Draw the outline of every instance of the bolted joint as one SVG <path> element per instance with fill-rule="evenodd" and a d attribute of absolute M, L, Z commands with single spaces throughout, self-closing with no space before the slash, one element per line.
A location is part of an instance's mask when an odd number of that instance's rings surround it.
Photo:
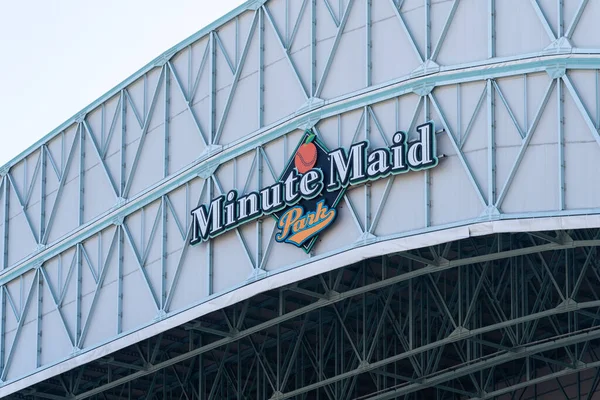
<path fill-rule="evenodd" d="M 121 215 L 117 215 L 119 216 L 114 217 L 112 223 L 116 226 L 122 226 L 124 222 L 124 217 Z"/>

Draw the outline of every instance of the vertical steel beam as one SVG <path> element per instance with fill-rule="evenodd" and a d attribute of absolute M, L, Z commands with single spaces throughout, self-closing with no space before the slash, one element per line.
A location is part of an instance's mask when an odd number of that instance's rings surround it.
<path fill-rule="evenodd" d="M 558 152 L 558 163 L 559 203 L 559 210 L 565 210 L 566 206 L 565 201 L 565 166 L 566 168 L 564 152 L 565 147 L 564 134 L 564 90 L 562 80 L 557 77 L 557 96 L 558 124 L 557 128 L 558 132 L 557 146 Z M 558 0 L 560 1 L 562 4 L 562 0 Z"/>
<path fill-rule="evenodd" d="M 79 143 L 80 147 L 79 170 L 79 198 L 78 221 L 78 226 L 82 225 L 84 221 L 85 195 L 85 137 L 83 125 L 79 123 L 78 128 L 80 137 L 80 141 Z"/>
<path fill-rule="evenodd" d="M 100 120 L 101 118 L 100 125 L 101 125 L 100 130 L 100 148 L 102 152 L 104 148 L 105 144 L 106 136 L 105 120 L 106 116 L 105 103 L 101 103 L 103 104 L 100 107 Z M 101 153 L 103 158 L 104 155 L 105 154 Z"/>
<path fill-rule="evenodd" d="M 213 254 L 214 249 L 213 246 L 213 240 L 208 240 L 210 241 L 205 242 L 207 251 L 207 287 L 207 295 L 209 296 L 213 294 L 214 273 L 213 268 L 214 267 L 213 263 L 214 259 Z M 207 199 L 214 199 L 214 184 L 211 178 L 207 178 L 206 189 L 207 187 Z"/>
<path fill-rule="evenodd" d="M 75 249 L 76 265 L 76 278 L 75 283 L 76 287 L 75 306 L 76 319 L 75 340 L 75 350 L 79 350 L 79 345 L 82 332 L 82 313 L 81 309 L 82 301 L 82 279 L 83 281 L 82 267 L 83 261 L 81 255 L 81 248 L 82 244 L 77 244 Z"/>
<path fill-rule="evenodd" d="M 6 337 L 5 335 L 6 331 L 6 315 L 7 311 L 6 296 L 5 292 L 6 290 L 4 286 L 0 286 L 0 340 L 0 376 L 3 374 L 5 361 Z"/>
<path fill-rule="evenodd" d="M 372 0 L 366 0 L 365 2 L 366 28 L 365 26 L 366 42 L 366 80 L 366 87 L 370 87 L 372 83 L 372 19 L 371 14 L 372 4 Z"/>
<path fill-rule="evenodd" d="M 557 12 L 558 24 L 557 23 L 558 28 L 558 32 L 557 37 L 559 38 L 563 36 L 564 34 L 564 0 L 557 0 L 557 8 L 558 8 Z"/>
<path fill-rule="evenodd" d="M 148 84 L 148 75 L 147 73 L 143 75 L 143 94 L 142 115 L 144 119 L 147 114 L 147 104 Z M 139 118 L 138 117 L 138 121 L 140 121 L 140 125 L 142 125 L 143 124 Z M 132 104 L 132 109 L 135 113 L 135 106 L 134 108 Z M 127 95 L 129 96 L 129 94 L 127 91 Z M 129 99 L 131 101 L 132 101 L 130 97 Z"/>
<path fill-rule="evenodd" d="M 193 78 L 193 73 L 192 69 L 193 69 L 192 47 L 190 44 L 188 47 L 187 45 L 188 65 L 188 72 L 186 89 L 187 93 L 187 96 L 183 96 L 187 99 L 187 103 L 191 105 L 191 100 L 193 93 L 192 94 Z"/>
<path fill-rule="evenodd" d="M 289 29 L 290 25 L 289 16 L 289 0 L 285 0 L 285 27 L 284 36 L 283 40 L 284 46 L 287 50 L 289 47 L 289 36 L 290 34 Z"/>
<path fill-rule="evenodd" d="M 235 65 L 239 65 L 239 18 L 237 15 L 235 18 L 235 44 L 234 42 L 235 47 L 234 49 L 235 55 L 234 53 L 235 58 L 234 61 Z"/>
<path fill-rule="evenodd" d="M 596 111 L 596 121 L 595 128 L 597 131 L 600 130 L 600 70 L 596 70 L 595 73 L 595 89 Z"/>
<path fill-rule="evenodd" d="M 38 368 L 42 365 L 41 361 L 42 351 L 42 329 L 43 307 L 43 282 L 41 274 L 38 270 L 37 277 L 37 312 L 36 327 L 37 331 L 36 338 L 36 368 Z M 40 269 L 43 268 L 40 264 Z"/>
<path fill-rule="evenodd" d="M 317 73 L 316 69 L 317 63 L 317 49 L 316 51 L 317 44 L 316 31 L 317 27 L 316 4 L 316 0 L 310 0 L 310 21 L 311 26 L 310 33 L 311 37 L 310 38 L 311 54 L 310 63 L 310 97 L 314 97 L 318 96 L 317 91 Z"/>
<path fill-rule="evenodd" d="M 265 44 L 264 43 L 265 29 L 263 8 L 257 9 L 258 17 L 258 44 L 259 48 L 258 53 L 258 119 L 258 125 L 257 129 L 261 129 L 264 124 L 264 94 L 265 90 L 264 81 L 264 74 L 265 70 L 264 61 Z M 241 69 L 241 66 L 237 67 Z"/>
<path fill-rule="evenodd" d="M 120 196 L 122 199 L 125 195 L 126 175 L 126 132 L 127 128 L 126 124 L 127 102 L 125 98 L 124 90 L 121 90 L 120 100 L 121 110 L 121 123 L 120 164 Z"/>
<path fill-rule="evenodd" d="M 462 149 L 463 142 L 462 135 L 463 135 L 462 130 L 462 116 L 461 118 L 462 110 L 462 99 L 461 95 L 462 89 L 461 83 L 456 84 L 456 103 L 457 107 L 456 122 L 457 120 L 456 126 L 456 130 L 455 134 L 458 142 Z"/>
<path fill-rule="evenodd" d="M 263 219 L 259 218 L 256 222 L 256 234 L 257 242 L 256 252 L 257 256 L 256 261 L 255 268 L 261 268 L 262 264 L 263 252 L 263 244 L 262 240 L 263 232 Z M 256 156 L 255 156 L 257 168 L 257 184 L 259 189 L 263 187 L 263 157 L 261 147 L 256 148 Z"/>
<path fill-rule="evenodd" d="M 121 224 L 115 226 L 116 227 L 118 238 L 118 247 L 117 270 L 117 328 L 116 326 L 117 335 L 121 334 L 122 330 L 123 322 L 123 266 L 124 257 L 123 253 L 124 247 L 124 236 L 122 230 Z"/>
<path fill-rule="evenodd" d="M 424 184 L 425 214 L 425 226 L 428 227 L 431 225 L 431 209 L 432 205 L 431 200 L 431 175 L 428 169 L 424 171 Z M 426 95 L 421 98 L 423 99 L 425 122 L 429 121 L 431 117 L 430 110 L 430 106 L 429 99 Z M 429 4 L 430 0 L 425 0 Z M 452 135 L 449 131 L 447 135 Z"/>
<path fill-rule="evenodd" d="M 425 10 L 425 37 L 426 47 L 425 60 L 429 60 L 431 56 L 431 0 L 424 0 Z"/>
<path fill-rule="evenodd" d="M 495 23 L 496 17 L 496 0 L 488 0 L 488 12 L 489 16 L 488 25 L 488 58 L 494 58 L 496 55 L 496 21 Z"/>
<path fill-rule="evenodd" d="M 4 269 L 8 268 L 9 241 L 9 207 L 10 203 L 9 182 L 6 174 L 2 179 L 3 201 L 3 241 L 3 251 L 2 268 Z"/>
<path fill-rule="evenodd" d="M 208 45 L 210 49 L 209 70 L 210 70 L 209 87 L 209 105 L 210 109 L 209 126 L 209 144 L 215 144 L 214 141 L 216 134 L 216 76 L 217 72 L 216 65 L 216 53 L 215 32 L 211 31 L 209 35 L 209 41 Z"/>
<path fill-rule="evenodd" d="M 488 116 L 488 192 L 488 207 L 495 205 L 496 191 L 496 154 L 495 131 L 496 128 L 495 123 L 495 95 L 494 86 L 491 79 L 487 79 Z"/>
<path fill-rule="evenodd" d="M 408 283 L 409 288 L 408 291 L 408 325 L 409 330 L 408 339 L 408 350 L 413 350 L 414 346 L 413 337 L 414 339 L 413 313 L 414 305 L 413 300 L 414 296 L 413 289 L 413 284 L 414 280 L 410 279 Z M 412 269 L 412 260 L 409 260 L 409 271 L 413 270 Z"/>
<path fill-rule="evenodd" d="M 365 202 L 365 211 L 364 231 L 368 232 L 369 228 L 371 225 L 371 196 L 372 198 L 371 189 L 371 183 L 367 181 L 364 186 Z M 370 117 L 369 106 L 365 106 L 364 111 L 364 117 L 365 139 L 368 142 L 370 139 L 371 132 L 370 125 Z M 369 0 L 366 1 L 369 2 Z"/>
<path fill-rule="evenodd" d="M 46 183 L 47 161 L 47 153 L 49 150 L 45 144 L 40 147 L 40 164 L 41 168 L 40 189 L 40 221 L 39 232 L 40 244 L 45 233 L 46 207 Z"/>
<path fill-rule="evenodd" d="M 165 79 L 165 89 L 164 93 L 165 97 L 164 102 L 164 145 L 163 152 L 164 150 L 163 159 L 163 178 L 166 178 L 169 174 L 170 146 L 169 148 L 170 136 L 170 103 L 171 73 L 175 73 L 171 68 L 171 64 L 167 64 L 164 69 Z M 146 118 L 145 125 L 148 124 L 151 117 L 149 114 Z"/>
<path fill-rule="evenodd" d="M 161 254 L 161 287 L 160 306 L 160 310 L 164 312 L 167 299 L 167 269 L 168 249 L 167 244 L 168 238 L 167 221 L 168 223 L 167 197 L 163 195 L 162 200 L 162 205 L 160 209 L 162 216 Z M 188 243 L 184 243 L 184 247 L 185 245 Z"/>

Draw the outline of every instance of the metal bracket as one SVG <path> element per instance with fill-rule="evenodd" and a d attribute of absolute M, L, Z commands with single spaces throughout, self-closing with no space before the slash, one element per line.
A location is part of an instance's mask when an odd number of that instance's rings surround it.
<path fill-rule="evenodd" d="M 211 163 L 207 163 L 200 168 L 197 174 L 197 176 L 203 179 L 207 179 L 214 175 L 215 172 L 219 166 L 219 162 L 209 162 Z"/>
<path fill-rule="evenodd" d="M 422 64 L 414 70 L 411 72 L 410 76 L 413 77 L 421 76 L 436 73 L 440 71 L 440 66 L 434 61 L 430 59 L 428 60 L 427 60 Z"/>
<path fill-rule="evenodd" d="M 564 65 L 559 64 L 557 65 L 552 67 L 548 67 L 545 69 L 546 73 L 550 76 L 551 79 L 555 79 L 560 78 L 565 75 L 566 71 L 566 66 Z"/>
<path fill-rule="evenodd" d="M 253 10 L 255 11 L 264 5 L 267 1 L 268 0 L 254 0 L 254 1 L 247 5 L 246 10 Z"/>
<path fill-rule="evenodd" d="M 500 212 L 497 207 L 492 205 L 487 207 L 480 216 L 483 219 L 487 219 L 491 220 L 494 219 L 498 219 L 500 216 Z"/>
<path fill-rule="evenodd" d="M 571 53 L 573 47 L 568 38 L 563 36 L 557 39 L 544 49 L 544 54 L 556 54 Z"/>
<path fill-rule="evenodd" d="M 254 268 L 253 270 L 247 279 L 249 281 L 254 281 L 259 280 L 264 278 L 268 275 L 267 271 L 261 268 Z"/>
<path fill-rule="evenodd" d="M 376 236 L 368 232 L 363 232 L 357 240 L 356 243 L 369 243 L 374 241 L 378 238 Z"/>
<path fill-rule="evenodd" d="M 155 67 L 161 67 L 165 65 L 172 57 L 175 53 L 172 49 L 167 51 L 161 55 L 157 58 L 154 64 Z"/>
<path fill-rule="evenodd" d="M 125 218 L 121 215 L 117 215 L 119 216 L 114 217 L 112 222 L 115 226 L 119 226 L 123 225 L 124 219 Z"/>
<path fill-rule="evenodd" d="M 280 391 L 275 391 L 271 397 L 270 396 L 270 400 L 275 400 L 281 398 L 283 395 L 284 394 Z"/>
<path fill-rule="evenodd" d="M 467 329 L 461 326 L 459 326 L 447 337 L 450 338 L 457 338 L 462 336 L 463 335 L 468 335 L 470 331 Z"/>
<path fill-rule="evenodd" d="M 159 310 L 155 318 L 153 319 L 157 322 L 162 320 L 166 318 L 167 317 L 167 313 L 163 310 Z"/>
<path fill-rule="evenodd" d="M 435 86 L 435 84 L 431 83 L 427 84 L 423 84 L 417 85 L 412 88 L 412 92 L 420 96 L 425 96 L 429 95 Z"/>
<path fill-rule="evenodd" d="M 200 155 L 197 160 L 205 160 L 222 151 L 224 146 L 220 145 L 210 144 L 212 145 L 208 145 Z"/>
<path fill-rule="evenodd" d="M 317 97 L 312 97 L 308 99 L 307 99 L 305 103 L 301 106 L 299 108 L 295 113 L 296 115 L 300 115 L 323 106 L 325 104 L 325 100 Z"/>

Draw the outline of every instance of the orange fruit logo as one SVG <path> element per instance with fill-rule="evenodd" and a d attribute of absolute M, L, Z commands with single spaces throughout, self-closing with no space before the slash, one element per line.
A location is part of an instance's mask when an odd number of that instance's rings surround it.
<path fill-rule="evenodd" d="M 317 159 L 317 149 L 314 143 L 312 143 L 316 135 L 311 133 L 306 139 L 303 144 L 299 147 L 295 155 L 294 160 L 294 164 L 296 168 L 299 173 L 303 174 L 307 172 L 313 168 L 316 163 Z"/>

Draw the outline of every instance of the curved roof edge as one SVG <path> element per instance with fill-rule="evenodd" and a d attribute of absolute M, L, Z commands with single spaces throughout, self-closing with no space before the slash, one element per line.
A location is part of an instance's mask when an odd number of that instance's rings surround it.
<path fill-rule="evenodd" d="M 92 361 L 103 357 L 190 321 L 272 289 L 276 289 L 306 279 L 370 258 L 446 243 L 469 238 L 501 233 L 534 232 L 553 230 L 586 229 L 600 227 L 600 215 L 576 215 L 574 216 L 555 216 L 535 218 L 520 218 L 459 224 L 453 226 L 387 240 L 373 242 L 348 249 L 337 250 L 299 264 L 295 264 L 280 270 L 269 272 L 259 278 L 253 279 L 213 295 L 185 309 L 139 328 L 124 333 L 119 337 L 86 350 L 0 387 L 0 397 L 5 397 L 18 391 Z M 553 243 L 547 246 L 558 249 L 589 245 L 590 241 L 582 240 L 560 245 Z M 340 301 L 343 297 L 335 297 L 326 301 L 315 303 L 319 307 Z M 435 268 L 437 272 L 446 269 L 455 268 L 457 264 L 450 264 Z M 137 372 L 143 376 L 153 373 L 151 369 Z M 403 275 L 401 279 L 407 279 L 408 275 Z M 249 330 L 240 333 L 244 336 Z"/>
<path fill-rule="evenodd" d="M 162 53 L 94 101 L 76 113 L 50 132 L 39 139 L 34 143 L 4 164 L 0 166 L 0 171 L 8 169 L 13 166 L 33 152 L 40 146 L 72 124 L 76 122 L 79 118 L 91 111 L 137 79 L 142 75 L 161 63 L 165 62 L 178 52 L 230 20 L 240 15 L 245 11 L 255 9 L 268 1 L 266 0 L 247 0 L 242 4 L 179 43 L 170 48 Z"/>

